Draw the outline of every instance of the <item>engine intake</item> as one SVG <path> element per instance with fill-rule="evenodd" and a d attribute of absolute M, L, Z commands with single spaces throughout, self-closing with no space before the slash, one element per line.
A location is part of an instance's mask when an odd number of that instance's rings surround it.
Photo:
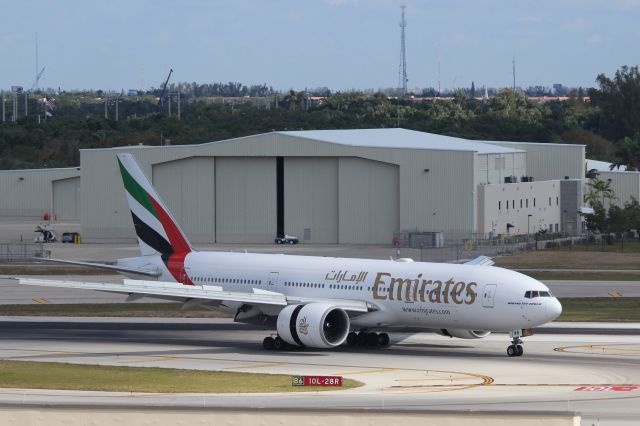
<path fill-rule="evenodd" d="M 477 339 L 486 337 L 491 333 L 487 331 L 468 330 L 460 329 L 439 329 L 437 330 L 432 330 L 436 333 L 444 336 L 453 337 L 464 339 Z"/>
<path fill-rule="evenodd" d="M 332 305 L 323 303 L 312 303 L 304 305 L 289 305 L 280 312 L 277 319 L 277 333 L 286 342 L 293 345 L 306 346 L 314 348 L 329 348 L 339 346 L 345 341 L 350 328 L 350 319 L 345 311 Z"/>

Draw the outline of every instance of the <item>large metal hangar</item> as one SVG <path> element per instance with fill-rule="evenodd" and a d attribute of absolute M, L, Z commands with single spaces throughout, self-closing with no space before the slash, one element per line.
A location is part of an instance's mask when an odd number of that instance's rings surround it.
<path fill-rule="evenodd" d="M 84 241 L 109 241 L 133 239 L 134 233 L 115 158 L 117 153 L 128 152 L 133 154 L 191 240 L 198 243 L 270 243 L 279 234 L 295 235 L 307 243 L 362 244 L 390 244 L 397 231 L 442 232 L 446 239 L 466 239 L 475 233 L 493 232 L 481 204 L 491 203 L 479 188 L 486 185 L 502 185 L 524 179 L 533 188 L 530 169 L 545 173 L 544 179 L 581 179 L 584 174 L 584 145 L 525 144 L 474 141 L 402 129 L 366 129 L 275 132 L 196 145 L 180 146 L 139 146 L 81 151 L 81 221 Z M 529 221 L 525 211 L 510 221 Z M 500 189 L 485 192 L 500 197 Z M 502 214 L 516 214 L 515 209 Z M 532 156 L 536 164 L 529 164 Z"/>

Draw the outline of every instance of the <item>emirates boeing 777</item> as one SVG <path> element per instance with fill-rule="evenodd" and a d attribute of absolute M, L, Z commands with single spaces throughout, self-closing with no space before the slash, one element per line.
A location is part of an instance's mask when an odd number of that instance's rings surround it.
<path fill-rule="evenodd" d="M 95 290 L 128 294 L 128 301 L 151 297 L 182 302 L 185 308 L 200 307 L 231 313 L 235 322 L 263 325 L 277 331 L 263 340 L 264 349 L 281 349 L 296 347 L 327 349 L 343 345 L 389 345 L 388 331 L 398 328 L 429 329 L 442 335 L 465 339 L 484 338 L 492 332 L 509 333 L 511 341 L 507 349 L 508 356 L 522 356 L 522 339 L 530 329 L 555 319 L 562 311 L 561 304 L 541 282 L 517 272 L 493 266 L 491 259 L 482 256 L 465 264 L 413 262 L 409 259 L 380 260 L 269 254 L 195 251 L 167 208 L 131 154 L 118 154 L 117 159 L 141 252 L 139 257 L 120 259 L 113 265 L 61 260 L 54 261 L 116 270 L 129 278 L 120 283 L 80 282 L 18 278 L 19 284 Z"/>

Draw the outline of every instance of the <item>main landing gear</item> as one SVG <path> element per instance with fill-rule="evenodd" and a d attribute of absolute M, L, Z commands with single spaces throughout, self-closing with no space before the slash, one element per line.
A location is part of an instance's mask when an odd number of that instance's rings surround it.
<path fill-rule="evenodd" d="M 374 346 L 385 347 L 389 346 L 390 339 L 388 333 L 380 333 L 361 331 L 358 333 L 354 332 L 350 332 L 347 336 L 346 342 L 348 346 Z"/>
<path fill-rule="evenodd" d="M 507 355 L 510 357 L 518 357 L 523 355 L 524 351 L 522 346 L 523 342 L 520 338 L 522 335 L 522 330 L 514 330 L 509 333 L 512 340 L 510 345 L 507 349 Z"/>

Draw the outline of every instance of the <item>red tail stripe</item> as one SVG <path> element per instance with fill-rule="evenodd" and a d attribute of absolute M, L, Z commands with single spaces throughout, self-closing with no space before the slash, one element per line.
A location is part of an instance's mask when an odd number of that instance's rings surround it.
<path fill-rule="evenodd" d="M 181 232 L 177 227 L 169 216 L 162 207 L 158 204 L 156 200 L 151 197 L 150 198 L 158 215 L 158 217 L 169 239 L 169 241 L 175 253 L 187 253 L 191 252 L 191 249 Z"/>

